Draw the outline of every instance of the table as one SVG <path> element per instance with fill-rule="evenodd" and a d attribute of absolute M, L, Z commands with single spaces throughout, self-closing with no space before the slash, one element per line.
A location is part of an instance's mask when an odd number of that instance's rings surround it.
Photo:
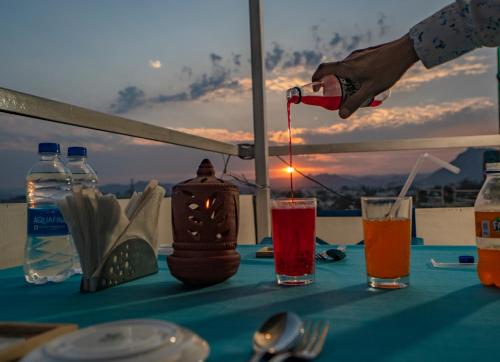
<path fill-rule="evenodd" d="M 39 286 L 27 285 L 23 280 L 21 267 L 0 271 L 0 320 L 77 323 L 82 327 L 97 323 L 128 318 L 154 318 L 172 321 L 192 329 L 208 341 L 211 348 L 210 361 L 244 361 L 251 355 L 251 339 L 254 331 L 267 316 L 279 311 L 294 311 L 304 318 L 325 318 L 330 320 L 331 326 L 323 352 L 317 361 L 462 361 L 470 360 L 500 361 L 500 289 L 484 287 L 479 282 L 474 270 L 450 270 L 434 269 L 427 264 L 432 257 L 440 261 L 455 261 L 459 254 L 477 254 L 474 247 L 412 246 L 411 286 L 403 290 L 383 291 L 368 289 L 365 280 L 364 254 L 362 246 L 350 246 L 347 250 L 347 258 L 340 262 L 317 265 L 316 284 L 299 287 L 278 287 L 274 281 L 274 268 L 272 259 L 255 259 L 256 246 L 240 246 L 242 260 L 239 272 L 227 282 L 202 289 L 191 289 L 183 286 L 169 274 L 164 257 L 159 260 L 160 270 L 158 274 L 93 294 L 79 294 L 79 277 L 73 277 L 64 283 Z"/>

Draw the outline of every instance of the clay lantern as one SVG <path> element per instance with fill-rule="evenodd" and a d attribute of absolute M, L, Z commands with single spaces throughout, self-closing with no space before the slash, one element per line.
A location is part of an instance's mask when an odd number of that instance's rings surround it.
<path fill-rule="evenodd" d="M 167 257 L 167 262 L 172 275 L 186 284 L 197 286 L 202 286 L 214 284 L 224 281 L 236 273 L 240 263 L 240 254 L 236 251 L 238 230 L 239 202 L 239 190 L 235 185 L 229 182 L 215 177 L 214 168 L 208 159 L 204 159 L 198 168 L 197 177 L 180 183 L 173 187 L 172 202 L 173 254 Z"/>

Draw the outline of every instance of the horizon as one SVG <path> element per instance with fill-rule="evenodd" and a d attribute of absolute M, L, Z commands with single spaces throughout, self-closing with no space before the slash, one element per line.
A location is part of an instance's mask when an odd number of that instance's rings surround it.
<path fill-rule="evenodd" d="M 357 175 L 351 174 L 335 174 L 331 173 L 311 174 L 306 175 L 317 179 L 328 177 L 338 177 L 347 181 L 352 181 L 356 183 L 350 186 L 354 189 L 365 187 L 384 188 L 392 188 L 402 186 L 409 172 L 404 173 L 370 174 Z M 99 187 L 102 187 L 107 192 L 115 193 L 118 190 L 110 191 L 111 188 L 119 188 L 130 187 L 134 188 L 140 185 L 144 186 L 148 183 L 149 179 L 137 179 L 131 178 L 122 182 L 103 183 L 99 182 Z M 483 166 L 478 163 L 473 165 L 476 169 L 471 177 L 471 169 L 466 169 L 462 166 L 461 171 L 466 171 L 455 175 L 449 174 L 456 180 L 448 184 L 458 184 L 464 181 L 472 182 L 478 184 L 478 179 L 483 175 L 476 171 Z M 13 200 L 17 200 L 24 195 L 24 186 L 0 189 L 0 202 L 6 202 Z M 270 181 L 272 192 L 288 192 L 290 179 L 288 175 L 286 176 L 272 178 Z M 417 187 L 421 188 L 426 185 L 431 189 L 439 183 L 432 186 L 428 185 L 427 179 L 434 177 L 443 169 L 438 169 L 428 172 L 419 172 L 416 177 L 414 183 Z M 296 173 L 294 180 L 295 185 L 299 186 L 298 190 L 307 190 L 313 188 L 322 187 Z M 452 162 L 457 165 L 462 157 L 472 152 L 481 153 L 481 161 L 485 151 L 495 150 L 492 148 L 475 148 L 469 147 L 459 154 Z M 216 177 L 222 177 L 232 182 L 242 189 L 243 193 L 247 193 L 253 187 L 233 178 L 232 175 L 227 174 L 223 175 L 216 172 Z M 191 177 L 178 181 L 162 179 L 157 180 L 160 184 L 172 186 L 195 176 L 194 173 Z M 334 185 L 330 184 L 329 187 L 340 189 L 346 185 Z M 255 180 L 249 179 L 248 181 L 251 183 Z M 466 163 L 465 167 L 472 166 Z M 362 180 L 366 183 L 358 183 Z M 303 172 L 299 168 L 298 172 Z M 141 190 L 141 187 L 135 190 Z M 374 184 L 375 181 L 379 182 Z"/>

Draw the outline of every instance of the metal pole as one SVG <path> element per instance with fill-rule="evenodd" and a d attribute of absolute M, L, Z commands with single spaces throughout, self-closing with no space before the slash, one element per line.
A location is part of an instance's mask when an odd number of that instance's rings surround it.
<path fill-rule="evenodd" d="M 263 71 L 262 43 L 261 32 L 262 28 L 261 21 L 261 0 L 249 0 L 249 11 L 250 29 L 251 51 L 252 85 L 253 114 L 254 128 L 255 158 L 255 171 L 256 183 L 262 187 L 256 189 L 256 230 L 257 242 L 259 242 L 265 237 L 270 236 L 270 198 L 268 168 L 268 152 L 267 129 L 265 114 L 265 101 Z"/>
<path fill-rule="evenodd" d="M 413 150 L 437 149 L 471 147 L 496 147 L 500 146 L 500 134 L 489 134 L 487 135 L 465 136 L 427 138 L 398 139 L 349 143 L 319 144 L 306 144 L 296 145 L 292 147 L 292 155 L 320 154 L 367 152 L 396 151 Z M 269 146 L 269 156 L 284 156 L 289 154 L 288 146 Z"/>
<path fill-rule="evenodd" d="M 72 105 L 0 87 L 0 112 L 12 114 L 60 123 L 75 126 L 145 139 L 226 154 L 235 155 L 239 154 L 237 145 L 232 144 L 194 135 L 163 127 L 153 125 Z"/>

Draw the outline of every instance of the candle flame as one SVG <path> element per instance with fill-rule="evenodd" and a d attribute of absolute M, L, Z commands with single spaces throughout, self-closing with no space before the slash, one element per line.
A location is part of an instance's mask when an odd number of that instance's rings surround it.
<path fill-rule="evenodd" d="M 208 209 L 210 208 L 210 199 L 206 199 L 205 204 L 205 208 Z"/>

